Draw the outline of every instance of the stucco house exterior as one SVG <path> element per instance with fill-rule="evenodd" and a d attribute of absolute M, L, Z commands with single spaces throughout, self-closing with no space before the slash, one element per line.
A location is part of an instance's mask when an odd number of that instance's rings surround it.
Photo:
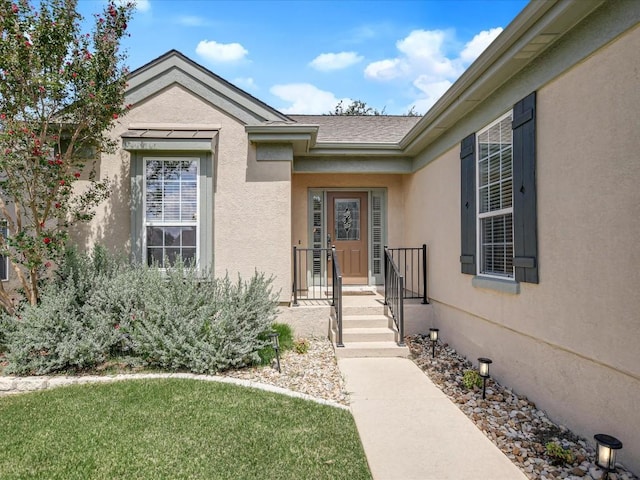
<path fill-rule="evenodd" d="M 117 154 L 101 158 L 99 175 L 115 180 L 114 194 L 100 209 L 92 225 L 78 235 L 79 242 L 126 248 L 137 261 L 163 260 L 179 254 L 220 275 L 238 273 L 247 278 L 257 270 L 273 276 L 283 307 L 291 303 L 293 246 L 320 248 L 340 240 L 359 240 L 341 259 L 345 277 L 355 284 L 382 284 L 382 246 L 428 246 L 428 298 L 418 330 L 438 327 L 443 338 L 470 359 L 488 355 L 493 359 L 492 377 L 526 395 L 554 419 L 589 439 L 603 431 L 625 442 L 619 460 L 640 473 L 640 315 L 640 215 L 640 159 L 640 3 L 634 0 L 553 0 L 531 2 L 423 117 L 284 115 L 174 50 L 132 72 L 126 97 L 131 112 L 116 123 L 112 135 L 122 145 Z M 336 228 L 337 211 L 343 220 L 347 211 L 349 221 Z"/>

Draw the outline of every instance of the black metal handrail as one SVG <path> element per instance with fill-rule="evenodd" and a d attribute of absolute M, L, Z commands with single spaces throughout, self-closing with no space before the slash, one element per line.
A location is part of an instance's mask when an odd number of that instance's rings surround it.
<path fill-rule="evenodd" d="M 427 289 L 427 247 L 424 243 L 421 247 L 411 247 L 389 248 L 385 245 L 385 249 L 389 254 L 399 272 L 404 278 L 404 287 L 403 296 L 405 299 L 414 298 L 421 298 L 423 304 L 428 304 Z"/>
<path fill-rule="evenodd" d="M 298 306 L 298 300 L 320 300 L 328 302 L 333 298 L 332 286 L 328 284 L 327 278 L 328 260 L 331 255 L 331 249 L 327 248 L 301 248 L 293 246 L 293 299 L 292 306 Z"/>
<path fill-rule="evenodd" d="M 336 347 L 344 347 L 342 335 L 342 283 L 343 279 L 335 246 L 331 248 L 299 248 L 293 245 L 293 299 L 292 306 L 299 306 L 299 300 L 306 300 L 330 302 L 334 309 L 337 329 Z"/>
<path fill-rule="evenodd" d="M 385 304 L 389 310 L 396 326 L 399 335 L 398 342 L 398 346 L 404 346 L 404 279 L 393 259 L 392 254 L 389 249 L 385 246 L 384 255 L 385 299 Z"/>
<path fill-rule="evenodd" d="M 335 246 L 332 246 L 331 250 L 332 264 L 332 275 L 333 297 L 333 305 L 335 313 L 337 332 L 337 336 L 336 347 L 344 347 L 343 340 L 342 315 L 342 275 Z"/>

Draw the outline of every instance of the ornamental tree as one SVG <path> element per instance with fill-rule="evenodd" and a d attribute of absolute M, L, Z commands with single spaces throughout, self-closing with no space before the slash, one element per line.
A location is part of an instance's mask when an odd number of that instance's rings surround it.
<path fill-rule="evenodd" d="M 335 110 L 329 112 L 328 115 L 339 116 L 371 116 L 369 115 L 377 116 L 386 115 L 385 107 L 380 111 L 373 107 L 369 106 L 366 102 L 359 100 L 355 100 L 345 107 L 343 100 L 340 100 L 333 109 Z M 415 117 L 422 116 L 415 108 L 415 106 L 411 106 L 404 116 Z"/>
<path fill-rule="evenodd" d="M 356 116 L 375 115 L 373 116 L 385 115 L 385 109 L 380 111 L 373 107 L 369 106 L 366 102 L 359 100 L 352 101 L 352 103 L 345 107 L 342 100 L 340 100 L 332 112 L 329 112 L 329 115 L 344 116 Z"/>
<path fill-rule="evenodd" d="M 25 297 L 32 305 L 37 303 L 40 283 L 46 276 L 47 269 L 59 259 L 67 241 L 70 228 L 76 223 L 89 221 L 95 213 L 95 207 L 109 195 L 109 181 L 95 179 L 94 160 L 102 152 L 112 152 L 116 144 L 106 136 L 113 121 L 125 113 L 124 98 L 127 72 L 120 43 L 124 36 L 134 7 L 133 3 L 108 3 L 102 13 L 96 14 L 91 33 L 83 33 L 81 25 L 83 18 L 77 11 L 77 0 L 39 0 L 37 8 L 25 0 L 0 0 L 0 24 L 2 28 L 0 43 L 0 219 L 6 226 L 9 235 L 0 237 L 0 253 L 10 259 L 11 269 L 19 280 Z M 10 312 L 14 311 L 14 296 L 0 282 L 0 305 Z M 82 188 L 75 184 L 82 177 Z"/>

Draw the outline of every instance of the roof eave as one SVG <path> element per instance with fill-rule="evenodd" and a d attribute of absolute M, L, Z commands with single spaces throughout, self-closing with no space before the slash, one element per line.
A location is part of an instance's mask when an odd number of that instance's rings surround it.
<path fill-rule="evenodd" d="M 249 141 L 253 143 L 292 143 L 295 155 L 307 153 L 316 143 L 319 125 L 293 124 L 263 124 L 261 125 L 246 125 L 245 130 L 248 135 Z"/>
<path fill-rule="evenodd" d="M 254 124 L 266 121 L 274 121 L 291 122 L 290 118 L 277 110 L 187 57 L 177 50 L 170 50 L 159 57 L 136 69 L 127 76 L 128 86 L 125 92 L 127 103 L 137 103 L 160 91 L 169 85 L 178 84 L 209 101 L 214 97 L 221 103 L 215 105 L 230 114 L 234 115 L 246 124 Z M 160 80 L 166 77 L 164 81 Z"/>

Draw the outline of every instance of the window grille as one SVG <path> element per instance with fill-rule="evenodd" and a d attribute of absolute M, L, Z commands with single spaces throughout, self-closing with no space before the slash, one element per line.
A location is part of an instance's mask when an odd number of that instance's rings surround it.
<path fill-rule="evenodd" d="M 166 268 L 174 264 L 179 257 L 187 264 L 197 263 L 198 231 L 198 160 L 191 158 L 186 159 L 164 158 L 146 158 L 145 163 L 145 227 L 147 264 L 154 264 L 161 268 Z"/>
<path fill-rule="evenodd" d="M 513 204 L 512 119 L 512 113 L 509 112 L 479 132 L 477 136 L 478 167 L 477 180 L 478 229 L 479 273 L 492 276 L 513 278 L 514 274 L 513 263 Z"/>

